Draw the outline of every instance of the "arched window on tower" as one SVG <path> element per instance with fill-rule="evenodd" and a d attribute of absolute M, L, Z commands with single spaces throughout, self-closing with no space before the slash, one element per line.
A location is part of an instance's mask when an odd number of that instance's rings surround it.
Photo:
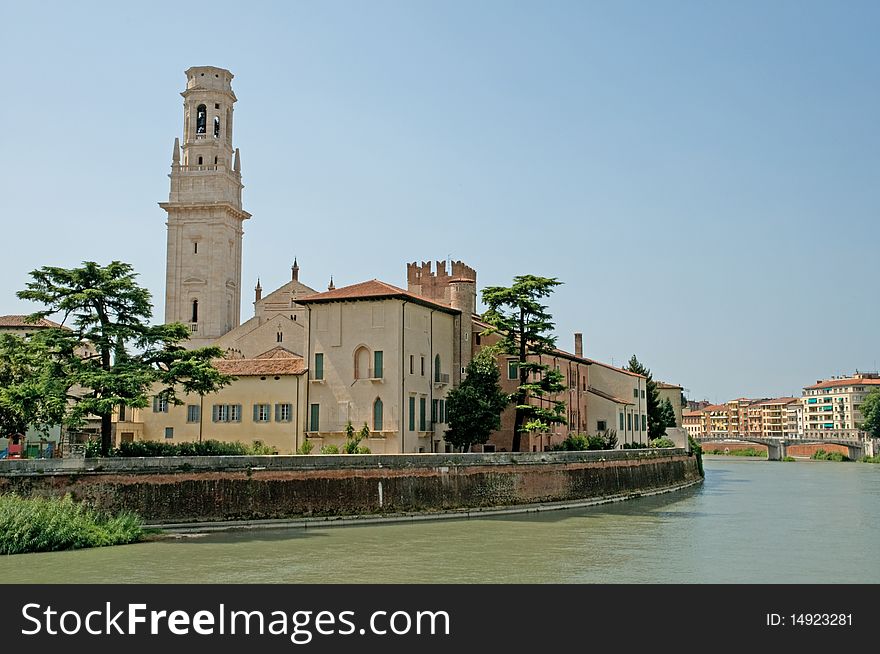
<path fill-rule="evenodd" d="M 207 116 L 206 107 L 203 103 L 197 107 L 196 134 L 206 134 L 206 124 Z"/>
<path fill-rule="evenodd" d="M 192 306 L 191 323 L 198 323 L 198 300 L 192 300 Z"/>
<path fill-rule="evenodd" d="M 201 156 L 199 156 L 197 161 L 198 165 L 202 165 L 203 163 L 203 157 Z"/>
<path fill-rule="evenodd" d="M 376 398 L 373 407 L 373 430 L 378 432 L 383 430 L 383 404 L 381 398 Z"/>
<path fill-rule="evenodd" d="M 214 138 L 219 138 L 220 132 L 220 120 L 219 116 L 215 116 L 213 126 L 214 124 L 213 130 L 213 134 Z"/>

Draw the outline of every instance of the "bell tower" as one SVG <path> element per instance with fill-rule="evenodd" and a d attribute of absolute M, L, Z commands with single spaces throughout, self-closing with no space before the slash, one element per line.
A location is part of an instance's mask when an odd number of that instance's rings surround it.
<path fill-rule="evenodd" d="M 190 327 L 191 337 L 187 347 L 204 347 L 239 325 L 241 297 L 241 263 L 242 225 L 251 215 L 242 209 L 241 196 L 242 188 L 239 150 L 232 145 L 233 106 L 237 99 L 231 87 L 233 74 L 225 69 L 199 65 L 186 70 L 187 84 L 183 95 L 184 117 L 183 144 L 175 137 L 172 157 L 169 200 L 159 204 L 167 213 L 167 237 L 165 323 L 180 322 Z"/>

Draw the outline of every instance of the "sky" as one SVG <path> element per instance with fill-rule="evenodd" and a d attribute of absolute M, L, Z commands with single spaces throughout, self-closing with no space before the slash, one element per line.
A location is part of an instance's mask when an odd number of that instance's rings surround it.
<path fill-rule="evenodd" d="M 507 285 L 520 273 L 556 277 L 564 283 L 549 300 L 560 348 L 573 350 L 573 331 L 583 331 L 586 356 L 621 366 L 634 353 L 659 379 L 679 383 L 695 399 L 799 395 L 803 386 L 829 376 L 874 369 L 880 364 L 880 254 L 880 3 L 787 1 L 429 2 L 368 2 L 54 3 L 0 4 L 0 119 L 5 127 L 0 154 L 0 211 L 3 227 L 0 314 L 28 313 L 36 308 L 15 298 L 33 270 L 44 265 L 72 267 L 85 260 L 130 262 L 154 297 L 156 321 L 164 316 L 165 214 L 156 204 L 168 198 L 172 143 L 181 134 L 184 69 L 199 64 L 231 69 L 236 97 L 234 146 L 241 149 L 244 208 L 251 213 L 243 241 L 242 318 L 249 318 L 257 277 L 268 292 L 288 280 L 294 256 L 301 266 L 300 279 L 318 290 L 376 278 L 405 287 L 406 261 L 460 259 L 478 270 L 478 286 Z"/>

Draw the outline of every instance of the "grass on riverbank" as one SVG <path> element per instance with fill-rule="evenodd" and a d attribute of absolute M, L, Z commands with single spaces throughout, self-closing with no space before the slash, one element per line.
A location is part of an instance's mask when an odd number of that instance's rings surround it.
<path fill-rule="evenodd" d="M 735 456 L 750 457 L 763 458 L 767 458 L 767 452 L 759 449 L 748 447 L 750 448 L 745 448 L 725 451 L 720 449 L 704 450 L 704 454 L 714 455 Z"/>
<path fill-rule="evenodd" d="M 864 456 L 858 459 L 859 462 L 865 463 L 869 463 L 880 464 L 880 455 L 873 456 Z"/>
<path fill-rule="evenodd" d="M 833 461 L 837 462 L 850 461 L 849 457 L 846 456 L 839 452 L 834 451 L 832 452 L 825 451 L 824 449 L 819 449 L 811 455 L 810 459 L 817 460 Z"/>
<path fill-rule="evenodd" d="M 131 513 L 123 513 L 113 516 L 105 515 L 82 503 L 75 503 L 69 495 L 62 498 L 23 498 L 14 494 L 0 495 L 0 554 L 12 554 L 98 547 L 136 542 L 144 536 L 144 530 L 139 517 Z"/>

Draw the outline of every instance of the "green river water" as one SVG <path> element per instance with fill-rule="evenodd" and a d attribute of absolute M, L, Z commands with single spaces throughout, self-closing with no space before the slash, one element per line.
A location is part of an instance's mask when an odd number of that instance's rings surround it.
<path fill-rule="evenodd" d="M 687 490 L 615 504 L 535 514 L 358 526 L 239 531 L 89 550 L 1 557 L 3 582 L 169 583 L 430 582 L 474 583 L 543 582 L 574 583 L 699 583 L 718 582 L 801 583 L 880 582 L 880 465 L 822 462 L 785 463 L 706 457 L 706 483 Z"/>

